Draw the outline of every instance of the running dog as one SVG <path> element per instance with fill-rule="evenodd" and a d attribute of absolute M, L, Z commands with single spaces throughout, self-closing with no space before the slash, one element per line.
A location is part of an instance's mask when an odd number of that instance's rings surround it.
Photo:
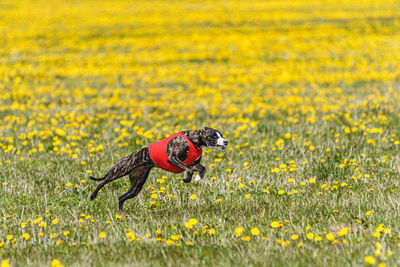
<path fill-rule="evenodd" d="M 173 173 L 181 173 L 186 171 L 187 175 L 183 180 L 186 183 L 190 182 L 195 171 L 199 172 L 195 178 L 196 182 L 202 179 L 206 173 L 206 168 L 200 164 L 202 156 L 202 147 L 216 148 L 224 150 L 227 146 L 228 142 L 219 131 L 205 126 L 206 129 L 182 131 L 171 136 L 163 140 L 153 143 L 130 155 L 119 160 L 106 175 L 100 178 L 89 177 L 95 181 L 102 181 L 90 195 L 91 200 L 95 199 L 100 189 L 107 184 L 117 179 L 129 174 L 129 177 L 131 185 L 127 192 L 123 194 L 119 197 L 119 210 L 123 210 L 123 205 L 125 201 L 138 195 L 142 188 L 152 168 L 157 167 Z"/>

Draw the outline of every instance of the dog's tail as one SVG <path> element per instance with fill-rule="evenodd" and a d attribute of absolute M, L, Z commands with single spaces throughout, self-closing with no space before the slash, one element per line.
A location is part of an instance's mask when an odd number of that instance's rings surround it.
<path fill-rule="evenodd" d="M 101 181 L 105 179 L 107 177 L 105 176 L 100 178 L 96 178 L 91 176 L 89 178 L 92 180 L 97 181 Z"/>
<path fill-rule="evenodd" d="M 107 181 L 112 180 L 110 181 L 117 179 L 126 175 L 130 173 L 134 168 L 138 166 L 138 162 L 142 162 L 143 160 L 143 152 L 139 151 L 132 154 L 119 160 L 108 172 L 107 174 L 100 178 L 96 178 L 91 176 L 89 178 L 92 180 L 97 181 L 101 181 L 107 179 Z"/>

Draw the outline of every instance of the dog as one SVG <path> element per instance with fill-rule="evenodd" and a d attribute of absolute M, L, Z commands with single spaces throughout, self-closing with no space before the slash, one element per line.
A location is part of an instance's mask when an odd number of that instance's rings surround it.
<path fill-rule="evenodd" d="M 186 183 L 190 182 L 195 171 L 199 172 L 195 178 L 196 182 L 204 178 L 206 172 L 206 168 L 200 164 L 202 157 L 202 147 L 216 148 L 223 150 L 228 146 L 228 142 L 219 131 L 209 127 L 203 129 L 182 131 L 171 136 L 163 140 L 153 143 L 130 155 L 121 159 L 101 178 L 88 177 L 95 181 L 102 181 L 90 195 L 91 200 L 95 199 L 100 189 L 107 184 L 119 178 L 129 175 L 131 185 L 127 192 L 126 192 L 119 197 L 119 210 L 123 210 L 123 205 L 125 201 L 138 195 L 147 179 L 152 168 L 157 167 L 173 173 L 181 173 L 186 171 L 186 178 L 182 179 Z"/>

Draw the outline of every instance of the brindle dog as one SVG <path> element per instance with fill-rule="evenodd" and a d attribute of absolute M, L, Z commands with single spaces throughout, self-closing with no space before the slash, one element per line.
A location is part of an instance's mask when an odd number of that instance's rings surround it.
<path fill-rule="evenodd" d="M 129 174 L 129 177 L 131 185 L 127 192 L 123 194 L 119 197 L 119 210 L 122 210 L 125 201 L 138 195 L 142 188 L 152 168 L 156 167 L 149 154 L 149 148 L 148 146 L 132 154 L 119 160 L 104 177 L 100 178 L 89 177 L 96 181 L 102 181 L 90 195 L 91 200 L 95 199 L 100 189 L 107 184 L 117 179 Z M 186 171 L 187 173 L 186 178 L 182 180 L 186 183 L 190 182 L 195 171 L 199 172 L 195 180 L 199 180 L 203 178 L 207 169 L 200 164 L 201 156 L 190 166 L 186 166 L 183 162 L 188 157 L 189 146 L 185 139 L 181 137 L 174 137 L 168 144 L 166 150 L 168 157 L 167 162 Z M 214 129 L 205 126 L 205 130 L 194 130 L 182 131 L 181 133 L 189 139 L 197 149 L 205 147 L 225 149 L 229 142 L 223 138 L 221 133 Z"/>

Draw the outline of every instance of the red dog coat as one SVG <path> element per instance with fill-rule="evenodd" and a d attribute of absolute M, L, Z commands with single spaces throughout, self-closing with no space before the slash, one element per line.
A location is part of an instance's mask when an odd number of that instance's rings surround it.
<path fill-rule="evenodd" d="M 190 166 L 200 157 L 202 153 L 202 149 L 196 149 L 192 142 L 185 136 L 180 132 L 170 136 L 167 138 L 157 142 L 155 142 L 149 145 L 149 153 L 151 158 L 156 166 L 167 171 L 175 173 L 182 173 L 184 170 L 169 163 L 167 161 L 168 156 L 166 152 L 167 145 L 169 141 L 176 137 L 181 137 L 185 139 L 189 146 L 188 156 L 183 162 L 185 165 Z"/>

